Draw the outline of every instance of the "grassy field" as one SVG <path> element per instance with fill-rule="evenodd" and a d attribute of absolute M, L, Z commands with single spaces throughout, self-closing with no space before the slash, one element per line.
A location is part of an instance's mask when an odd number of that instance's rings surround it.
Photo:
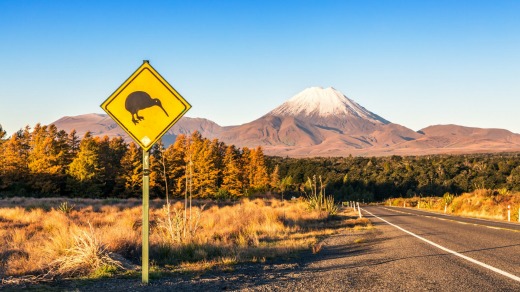
<path fill-rule="evenodd" d="M 444 212 L 445 208 L 447 213 L 452 214 L 471 217 L 492 219 L 497 220 L 508 220 L 508 206 L 510 206 L 510 217 L 511 221 L 518 222 L 519 211 L 520 207 L 520 193 L 516 192 L 510 192 L 504 189 L 496 190 L 481 189 L 470 193 L 465 193 L 459 196 L 455 196 L 451 194 L 447 193 L 442 197 L 426 197 L 398 198 L 386 200 L 386 204 L 390 206 L 403 206 L 434 210 L 440 212 Z"/>
<path fill-rule="evenodd" d="M 361 229 L 372 227 L 367 219 L 356 219 L 356 213 L 341 208 L 337 215 L 331 216 L 326 212 L 309 209 L 309 203 L 303 200 L 281 201 L 273 199 L 244 199 L 236 202 L 220 203 L 209 201 L 194 201 L 192 208 L 184 209 L 184 202 L 175 202 L 169 206 L 162 200 L 150 201 L 150 257 L 152 273 L 202 271 L 210 269 L 233 269 L 233 265 L 243 262 L 263 262 L 274 258 L 293 256 L 299 251 L 310 249 L 317 253 L 320 248 L 319 242 L 322 238 L 348 228 Z M 0 200 L 0 276 L 4 281 L 30 277 L 42 279 L 52 279 L 58 277 L 87 277 L 94 278 L 126 275 L 137 276 L 141 258 L 141 202 L 137 200 L 115 200 L 10 198 Z"/>

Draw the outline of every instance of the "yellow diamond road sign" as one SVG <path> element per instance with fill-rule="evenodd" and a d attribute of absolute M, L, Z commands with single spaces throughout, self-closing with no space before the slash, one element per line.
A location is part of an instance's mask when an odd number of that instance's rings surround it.
<path fill-rule="evenodd" d="M 144 150 L 148 151 L 192 106 L 146 61 L 141 65 L 101 106 L 104 111 L 108 113 Z"/>

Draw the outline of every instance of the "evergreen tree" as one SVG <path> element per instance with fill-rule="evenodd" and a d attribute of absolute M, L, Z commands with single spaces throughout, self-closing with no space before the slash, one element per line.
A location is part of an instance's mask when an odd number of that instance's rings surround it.
<path fill-rule="evenodd" d="M 115 137 L 111 139 L 107 136 L 102 137 L 104 138 L 95 138 L 99 146 L 99 159 L 101 167 L 103 170 L 103 174 L 104 182 L 102 192 L 104 196 L 118 196 L 117 193 L 123 191 L 123 185 L 118 184 L 118 177 L 121 171 L 121 160 L 127 149 L 127 145 L 122 137 Z"/>
<path fill-rule="evenodd" d="M 38 124 L 34 128 L 31 139 L 29 144 L 30 148 L 28 155 L 28 166 L 31 176 L 30 183 L 32 187 L 37 193 L 44 194 L 60 194 L 60 183 L 63 179 L 65 165 L 62 164 L 64 154 L 59 147 L 57 140 L 57 129 L 53 124 L 49 127 Z"/>
<path fill-rule="evenodd" d="M 225 143 L 221 142 L 217 139 L 213 139 L 211 142 L 212 151 L 214 156 L 215 167 L 217 171 L 216 185 L 216 189 L 220 188 L 223 182 L 224 161 L 224 157 L 227 147 Z"/>
<path fill-rule="evenodd" d="M 131 142 L 129 145 L 128 149 L 124 155 L 121 160 L 121 171 L 119 175 L 118 179 L 125 187 L 124 197 L 136 196 L 141 192 L 142 188 L 142 153 L 138 147 L 135 143 Z"/>
<path fill-rule="evenodd" d="M 186 163 L 187 167 L 186 174 L 188 182 L 188 188 L 189 192 L 196 196 L 201 195 L 202 190 L 201 186 L 201 182 L 203 179 L 203 175 L 199 168 L 202 164 L 203 149 L 204 145 L 202 136 L 198 131 L 193 132 L 188 141 L 187 146 Z"/>
<path fill-rule="evenodd" d="M 7 135 L 7 133 L 3 128 L 1 124 L 0 125 L 0 144 L 2 144 Z"/>
<path fill-rule="evenodd" d="M 100 143 L 99 139 L 92 138 L 91 133 L 87 132 L 81 141 L 79 150 L 76 158 L 71 163 L 67 172 L 72 179 L 69 185 L 73 193 L 77 195 L 83 195 L 92 197 L 96 197 L 100 195 L 102 190 L 101 188 L 104 181 L 104 170 L 102 162 L 100 160 Z"/>
<path fill-rule="evenodd" d="M 156 196 L 163 197 L 167 189 L 168 179 L 168 174 L 167 174 L 169 167 L 166 163 L 166 159 L 164 156 L 165 151 L 164 146 L 161 139 L 155 144 L 154 144 L 150 151 L 150 178 L 149 182 L 150 190 L 150 194 Z"/>
<path fill-rule="evenodd" d="M 250 190 L 252 185 L 253 177 L 253 171 L 251 163 L 251 150 L 247 147 L 243 147 L 242 152 L 240 156 L 240 169 L 242 169 L 242 173 L 240 178 L 242 183 L 243 190 L 242 193 L 247 195 L 250 194 Z"/>
<path fill-rule="evenodd" d="M 241 174 L 242 172 L 239 157 L 239 152 L 234 145 L 229 145 L 226 149 L 224 156 L 223 163 L 223 181 L 221 187 L 225 191 L 231 195 L 237 197 L 242 195 L 242 190 L 243 188 L 241 180 Z"/>
<path fill-rule="evenodd" d="M 20 135 L 16 134 L 0 145 L 2 155 L 0 155 L 0 174 L 1 178 L 0 183 L 0 189 L 9 191 L 16 195 L 25 195 L 28 191 L 29 186 L 27 184 L 29 172 L 27 160 L 28 153 L 24 148 L 23 141 Z"/>
<path fill-rule="evenodd" d="M 206 197 L 211 196 L 216 193 L 218 174 L 219 170 L 216 168 L 217 160 L 217 156 L 209 140 L 202 138 L 198 132 L 195 132 L 191 138 L 190 152 L 193 165 L 192 173 L 193 183 L 193 190 L 198 197 Z"/>
<path fill-rule="evenodd" d="M 67 140 L 69 148 L 70 153 L 69 151 L 71 157 L 74 158 L 79 150 L 81 140 L 77 135 L 77 133 L 75 129 L 73 129 L 68 135 Z"/>
<path fill-rule="evenodd" d="M 270 179 L 270 186 L 272 190 L 279 191 L 280 189 L 280 183 L 279 170 L 279 166 L 280 165 L 276 164 L 271 174 Z"/>
<path fill-rule="evenodd" d="M 186 190 L 187 172 L 188 165 L 187 162 L 188 160 L 186 156 L 187 152 L 188 144 L 188 138 L 183 134 L 179 134 L 174 144 L 169 146 L 165 151 L 164 155 L 165 163 L 167 166 L 167 170 L 168 180 L 171 185 L 171 188 L 169 188 L 173 194 L 183 198 Z"/>
<path fill-rule="evenodd" d="M 60 154 L 60 158 L 58 163 L 61 165 L 61 171 L 62 175 L 65 175 L 69 164 L 71 163 L 74 157 L 70 156 L 70 148 L 68 142 L 68 134 L 63 130 L 59 130 L 55 136 L 56 146 Z M 52 125 L 51 124 L 51 128 L 56 126 Z"/>
<path fill-rule="evenodd" d="M 269 178 L 266 165 L 265 164 L 265 159 L 262 148 L 259 146 L 250 152 L 250 176 L 251 188 L 255 190 L 264 190 L 269 184 Z"/>

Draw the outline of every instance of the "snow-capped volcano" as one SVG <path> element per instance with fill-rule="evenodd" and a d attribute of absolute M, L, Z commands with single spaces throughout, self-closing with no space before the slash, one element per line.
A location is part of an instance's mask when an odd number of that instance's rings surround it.
<path fill-rule="evenodd" d="M 383 118 L 367 110 L 354 101 L 345 96 L 344 94 L 332 87 L 325 88 L 319 87 L 310 87 L 297 94 L 280 106 L 270 112 L 269 115 L 280 116 L 295 116 L 293 117 L 309 116 L 317 118 L 337 117 L 350 117 L 366 119 L 376 123 L 388 124 L 390 122 Z"/>
<path fill-rule="evenodd" d="M 235 127 L 227 127 L 222 137 L 224 141 L 230 141 L 235 144 L 241 144 L 249 146 L 257 145 L 259 141 L 264 147 L 288 147 L 305 149 L 319 145 L 325 151 L 333 151 L 345 147 L 359 149 L 391 145 L 416 138 L 420 135 L 407 128 L 391 123 L 385 119 L 369 111 L 334 88 L 311 87 L 306 89 L 289 99 L 281 105 L 255 121 Z"/>

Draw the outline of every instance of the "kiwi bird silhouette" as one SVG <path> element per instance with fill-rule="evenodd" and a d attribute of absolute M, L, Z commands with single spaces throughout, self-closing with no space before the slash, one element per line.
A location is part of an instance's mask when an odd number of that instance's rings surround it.
<path fill-rule="evenodd" d="M 138 111 L 155 106 L 159 106 L 163 110 L 165 114 L 169 117 L 168 113 L 166 111 L 163 107 L 160 100 L 156 98 L 151 98 L 149 94 L 145 92 L 141 91 L 135 91 L 128 95 L 125 102 L 125 106 L 126 110 L 130 112 L 132 116 L 132 122 L 135 124 L 139 123 L 139 121 L 144 120 L 144 117 L 138 115 Z"/>

